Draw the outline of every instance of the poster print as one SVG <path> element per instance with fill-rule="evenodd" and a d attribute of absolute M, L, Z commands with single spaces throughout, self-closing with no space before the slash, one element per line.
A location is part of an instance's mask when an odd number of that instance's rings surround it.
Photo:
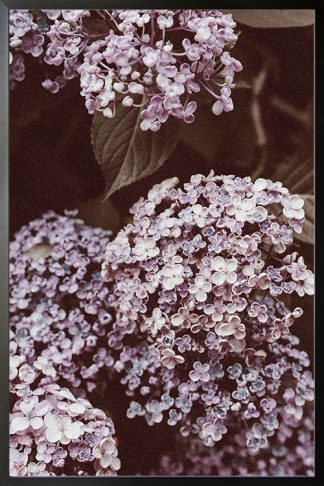
<path fill-rule="evenodd" d="M 10 476 L 314 476 L 314 392 L 313 369 L 314 222 L 313 139 L 314 69 L 314 10 L 19 10 L 9 9 L 10 158 L 10 258 L 9 277 L 10 405 L 9 416 Z"/>

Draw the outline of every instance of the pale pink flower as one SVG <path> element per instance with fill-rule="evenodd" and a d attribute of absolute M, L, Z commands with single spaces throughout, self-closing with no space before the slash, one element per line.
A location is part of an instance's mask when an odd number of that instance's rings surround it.
<path fill-rule="evenodd" d="M 304 201 L 299 195 L 293 194 L 295 195 L 285 195 L 282 199 L 283 210 L 283 214 L 289 219 L 295 219 L 300 220 L 304 218 L 305 214 L 304 209 L 302 209 L 304 205 Z"/>
<path fill-rule="evenodd" d="M 212 261 L 212 269 L 216 272 L 212 276 L 212 280 L 214 284 L 221 286 L 225 283 L 233 284 L 237 279 L 237 275 L 235 272 L 237 268 L 237 262 L 235 259 L 231 259 L 227 260 L 220 256 L 216 256 Z"/>
<path fill-rule="evenodd" d="M 161 361 L 163 365 L 164 366 L 169 369 L 173 369 L 174 368 L 176 364 L 181 364 L 185 361 L 184 357 L 180 355 L 176 355 L 174 351 L 171 349 L 167 348 L 162 351 L 162 356 Z"/>
<path fill-rule="evenodd" d="M 45 433 L 46 438 L 50 443 L 60 442 L 63 444 L 68 444 L 72 440 L 77 439 L 84 433 L 83 426 L 82 422 L 78 421 L 72 421 L 70 417 L 66 417 L 56 416 L 50 412 L 45 415 L 44 420 L 46 428 Z"/>

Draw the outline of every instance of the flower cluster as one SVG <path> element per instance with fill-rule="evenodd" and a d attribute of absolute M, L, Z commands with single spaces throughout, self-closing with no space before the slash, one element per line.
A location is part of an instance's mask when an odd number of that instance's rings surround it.
<path fill-rule="evenodd" d="M 87 40 L 83 32 L 82 19 L 90 15 L 89 10 L 9 10 L 9 46 L 10 78 L 11 86 L 15 87 L 15 81 L 22 81 L 25 77 L 24 55 L 29 54 L 35 58 L 39 58 L 49 65 L 56 66 L 62 66 L 63 70 L 52 80 L 48 78 L 42 83 L 43 87 L 55 93 L 65 86 L 66 81 L 78 76 L 78 69 L 80 65 L 78 57 L 87 45 Z"/>
<path fill-rule="evenodd" d="M 252 182 L 249 177 L 215 176 L 212 171 L 207 177 L 196 175 L 180 189 L 176 177 L 151 188 L 146 199 L 142 198 L 132 208 L 133 222 L 120 231 L 114 240 L 108 244 L 102 271 L 104 278 L 113 285 L 109 302 L 116 312 L 112 328 L 108 333 L 108 346 L 115 350 L 114 369 L 121 374 L 121 383 L 127 386 L 130 402 L 127 417 L 144 416 L 149 426 L 166 420 L 170 426 L 178 426 L 182 435 L 197 434 L 205 446 L 212 447 L 238 424 L 245 430 L 245 444 L 254 452 L 267 447 L 270 439 L 282 422 L 281 408 L 297 418 L 301 417 L 305 402 L 313 400 L 313 382 L 306 353 L 295 351 L 293 337 L 289 338 L 291 325 L 303 312 L 300 306 L 290 310 L 285 300 L 293 293 L 300 297 L 314 293 L 314 276 L 297 252 L 287 252 L 293 244 L 293 231 L 301 232 L 304 220 L 303 201 L 299 196 L 293 195 L 280 183 L 262 179 Z"/>
<path fill-rule="evenodd" d="M 35 366 L 29 364 L 27 358 L 21 354 L 12 354 L 10 358 L 10 413 L 9 422 L 10 444 L 10 476 L 82 476 L 95 475 L 99 476 L 116 475 L 116 471 L 120 469 L 120 462 L 114 437 L 115 431 L 112 420 L 106 416 L 104 412 L 91 406 L 89 402 L 82 398 L 77 398 L 66 388 L 61 387 Z"/>
<path fill-rule="evenodd" d="M 100 373 L 108 374 L 112 359 L 108 351 L 106 334 L 110 328 L 112 317 L 107 308 L 108 290 L 103 281 L 100 271 L 106 245 L 111 232 L 85 226 L 81 220 L 75 218 L 76 212 L 67 212 L 65 216 L 60 216 L 51 211 L 21 229 L 10 244 L 10 296 L 9 301 L 11 342 L 10 347 L 11 354 L 23 355 L 32 367 L 40 371 L 53 382 L 69 387 L 78 396 L 92 392 L 98 384 Z"/>
<path fill-rule="evenodd" d="M 197 107 L 196 94 L 203 90 L 208 92 L 213 101 L 212 111 L 216 115 L 233 110 L 231 95 L 235 73 L 242 70 L 242 64 L 228 53 L 239 38 L 235 32 L 236 24 L 230 14 L 224 14 L 217 10 L 92 10 L 11 10 L 10 16 L 11 80 L 18 81 L 24 79 L 23 53 L 29 53 L 36 57 L 40 56 L 48 65 L 64 67 L 62 72 L 53 80 L 47 79 L 42 83 L 45 88 L 55 93 L 69 80 L 80 74 L 81 92 L 89 112 L 101 111 L 106 117 L 113 117 L 117 106 L 121 104 L 126 107 L 141 106 L 141 129 L 156 131 L 171 116 L 192 124 Z M 91 33 L 91 26 L 97 26 L 100 32 Z"/>
<path fill-rule="evenodd" d="M 306 407 L 302 418 L 294 417 L 282 409 L 280 413 L 281 423 L 280 429 L 276 430 L 269 440 L 269 446 L 256 453 L 247 448 L 245 442 L 245 432 L 242 428 L 240 423 L 233 427 L 233 433 L 227 435 L 223 442 L 215 448 L 207 448 L 197 439 L 188 441 L 181 437 L 177 439 L 176 449 L 182 453 L 180 457 L 175 451 L 162 456 L 157 470 L 151 472 L 151 475 L 168 476 L 186 475 L 191 476 L 238 476 L 242 477 L 251 476 L 314 476 L 314 415 L 313 411 Z"/>

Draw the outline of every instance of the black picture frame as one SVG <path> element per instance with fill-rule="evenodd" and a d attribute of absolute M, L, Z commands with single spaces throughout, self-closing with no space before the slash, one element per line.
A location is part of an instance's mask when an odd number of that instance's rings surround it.
<path fill-rule="evenodd" d="M 135 8 L 152 8 L 152 0 L 128 0 L 92 1 L 80 0 L 76 2 L 57 0 L 43 2 L 39 0 L 8 0 L 0 2 L 0 145 L 0 196 L 1 200 L 0 221 L 0 312 L 1 318 L 0 333 L 0 486 L 12 486 L 18 484 L 66 484 L 70 485 L 100 483 L 115 485 L 150 484 L 163 484 L 168 481 L 174 484 L 183 484 L 188 481 L 200 481 L 210 484 L 247 485 L 251 483 L 268 483 L 272 481 L 279 485 L 324 485 L 324 423 L 323 419 L 324 403 L 324 335 L 322 318 L 323 306 L 322 290 L 324 286 L 323 269 L 324 265 L 322 232 L 323 228 L 323 175 L 322 166 L 324 159 L 323 146 L 324 80 L 323 57 L 324 35 L 324 0 L 306 0 L 302 1 L 292 0 L 261 0 L 221 1 L 216 5 L 211 2 L 203 1 L 198 8 L 243 8 L 258 9 L 275 8 L 314 9 L 316 17 L 315 26 L 315 61 L 316 83 L 315 123 L 316 169 L 315 187 L 316 193 L 316 240 L 315 257 L 316 279 L 315 310 L 315 360 L 316 398 L 315 402 L 316 418 L 315 440 L 316 444 L 315 454 L 316 460 L 315 477 L 294 477 L 290 478 L 268 477 L 263 478 L 257 477 L 246 478 L 234 477 L 227 478 L 215 477 L 108 477 L 104 477 L 17 478 L 9 477 L 8 465 L 9 461 L 8 428 L 9 405 L 8 394 L 8 342 L 9 338 L 8 325 L 8 275 L 9 179 L 9 118 L 8 101 L 9 97 L 8 76 L 8 10 L 12 8 L 39 8 L 46 4 L 46 8 Z M 196 2 L 179 0 L 156 0 L 153 8 L 184 8 L 193 7 Z"/>

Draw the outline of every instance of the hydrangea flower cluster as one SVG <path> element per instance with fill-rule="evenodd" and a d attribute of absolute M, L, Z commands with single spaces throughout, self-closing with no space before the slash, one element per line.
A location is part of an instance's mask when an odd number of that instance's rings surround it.
<path fill-rule="evenodd" d="M 196 476 L 206 475 L 227 476 L 314 476 L 314 412 L 312 407 L 306 406 L 302 417 L 291 413 L 290 407 L 281 407 L 279 412 L 281 424 L 279 429 L 274 430 L 269 440 L 268 447 L 256 451 L 246 447 L 246 432 L 239 421 L 233 425 L 232 433 L 227 435 L 215 448 L 206 448 L 198 438 L 189 441 L 181 437 L 177 438 L 175 447 L 173 452 L 165 454 L 161 458 L 159 468 L 150 474 L 160 476 L 164 475 L 173 476 L 181 475 Z M 291 336 L 290 340 L 294 353 L 300 353 L 294 344 L 299 340 L 295 337 Z M 290 389 L 287 393 L 291 393 Z"/>
<path fill-rule="evenodd" d="M 212 112 L 216 115 L 233 110 L 231 95 L 235 73 L 242 70 L 242 64 L 228 53 L 239 38 L 235 32 L 236 24 L 230 15 L 216 10 L 84 10 L 12 10 L 10 14 L 10 46 L 15 55 L 11 55 L 11 80 L 18 81 L 24 79 L 24 69 L 22 53 L 29 53 L 36 57 L 41 56 L 45 63 L 55 66 L 63 66 L 63 72 L 53 80 L 47 78 L 43 83 L 44 87 L 55 93 L 69 80 L 80 74 L 81 93 L 85 98 L 86 107 L 91 114 L 98 110 L 108 117 L 113 117 L 117 106 L 121 104 L 126 107 L 139 106 L 143 108 L 141 112 L 141 129 L 156 131 L 172 116 L 192 124 L 197 105 L 194 95 L 202 90 L 207 91 L 213 100 Z M 93 22 L 100 22 L 101 33 L 92 34 L 89 28 L 90 23 L 85 21 L 90 17 Z"/>
<path fill-rule="evenodd" d="M 60 66 L 64 69 L 52 80 L 48 78 L 42 83 L 43 87 L 55 93 L 65 86 L 67 81 L 77 76 L 80 63 L 78 57 L 89 41 L 82 32 L 82 19 L 90 15 L 89 10 L 9 10 L 9 45 L 10 49 L 9 58 L 10 67 L 9 76 L 12 88 L 16 81 L 22 81 L 25 77 L 25 54 L 29 54 L 35 58 L 41 58 L 47 65 Z"/>
<path fill-rule="evenodd" d="M 10 297 L 9 301 L 10 321 L 10 350 L 12 354 L 25 356 L 28 363 L 48 377 L 52 383 L 57 382 L 62 386 L 66 386 L 79 396 L 92 392 L 100 381 L 100 387 L 104 386 L 106 380 L 100 380 L 100 373 L 109 373 L 109 367 L 113 362 L 107 349 L 107 335 L 112 317 L 107 308 L 108 290 L 104 283 L 100 273 L 105 248 L 109 239 L 110 232 L 97 228 L 92 228 L 84 225 L 82 220 L 75 218 L 77 212 L 67 212 L 64 217 L 50 211 L 38 219 L 34 220 L 20 230 L 10 244 Z"/>
<path fill-rule="evenodd" d="M 288 248 L 293 245 L 293 231 L 301 232 L 304 220 L 303 201 L 298 195 L 291 195 L 281 183 L 259 178 L 253 183 L 249 177 L 217 176 L 212 172 L 207 176 L 197 175 L 181 188 L 176 177 L 154 186 L 149 192 L 146 199 L 142 198 L 132 208 L 133 220 L 108 244 L 102 274 L 114 287 L 107 300 L 116 311 L 112 329 L 108 333 L 108 346 L 115 350 L 115 370 L 121 374 L 121 383 L 126 385 L 130 401 L 127 417 L 144 416 L 149 426 L 166 420 L 170 426 L 177 426 L 184 437 L 197 434 L 205 446 L 212 447 L 239 423 L 245 433 L 245 444 L 254 452 L 267 447 L 273 434 L 283 423 L 282 408 L 300 420 L 305 402 L 313 400 L 313 380 L 308 370 L 309 362 L 307 354 L 293 349 L 293 342 L 282 341 L 289 336 L 291 324 L 304 313 L 300 307 L 289 309 L 285 299 L 293 293 L 300 297 L 314 293 L 314 276 L 296 251 L 288 252 Z"/>
<path fill-rule="evenodd" d="M 99 476 L 116 475 L 120 467 L 116 442 L 114 438 L 115 431 L 113 421 L 106 416 L 104 412 L 91 406 L 89 402 L 82 398 L 76 398 L 68 389 L 53 383 L 52 378 L 35 366 L 29 363 L 27 358 L 21 354 L 13 354 L 10 358 L 10 413 L 9 422 L 10 444 L 10 476 L 83 476 L 94 475 Z"/>

